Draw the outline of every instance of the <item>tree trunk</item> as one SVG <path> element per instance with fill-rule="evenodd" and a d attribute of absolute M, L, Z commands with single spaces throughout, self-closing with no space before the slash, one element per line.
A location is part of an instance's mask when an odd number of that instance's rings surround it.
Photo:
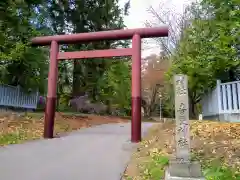
<path fill-rule="evenodd" d="M 112 110 L 111 105 L 111 101 L 110 100 L 106 100 L 106 105 L 107 107 L 106 112 L 107 114 L 111 114 L 112 112 L 111 113 Z"/>
<path fill-rule="evenodd" d="M 141 106 L 144 110 L 144 117 L 149 117 L 150 115 L 150 109 L 147 103 L 145 102 L 144 104 L 143 102 Z"/>
<path fill-rule="evenodd" d="M 190 119 L 196 119 L 196 110 L 195 112 L 196 108 L 195 109 L 196 103 L 195 105 L 194 100 L 190 99 L 189 102 L 190 100 L 189 105 L 189 113 Z"/>
<path fill-rule="evenodd" d="M 56 110 L 58 113 L 59 109 L 60 99 L 60 95 L 61 94 L 57 93 L 56 104 Z"/>
<path fill-rule="evenodd" d="M 73 97 L 78 96 L 81 94 L 81 82 L 79 76 L 81 76 L 81 65 L 80 65 L 78 60 L 74 60 L 74 64 L 73 75 L 73 80 L 72 95 Z"/>

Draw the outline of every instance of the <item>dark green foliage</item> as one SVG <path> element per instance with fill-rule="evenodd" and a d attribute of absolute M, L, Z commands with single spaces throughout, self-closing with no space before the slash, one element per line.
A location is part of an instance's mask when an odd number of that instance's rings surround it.
<path fill-rule="evenodd" d="M 122 10 L 118 4 L 118 0 L 110 0 L 106 1 L 94 0 L 82 0 L 76 1 L 64 0 L 59 3 L 53 0 L 43 1 L 24 0 L 18 1 L 7 0 L 0 3 L 0 83 L 22 86 L 26 91 L 30 90 L 39 90 L 42 95 L 46 95 L 48 68 L 49 50 L 44 48 L 31 47 L 29 43 L 31 38 L 36 36 L 72 33 L 77 33 L 99 31 L 117 29 L 121 29 L 124 27 L 123 20 L 124 13 L 128 13 L 129 3 Z M 123 95 L 130 95 L 130 82 L 128 65 L 119 61 L 105 58 L 94 59 L 59 62 L 59 68 L 58 91 L 58 102 L 61 104 L 61 108 L 68 105 L 68 101 L 73 96 L 88 93 L 93 101 L 100 101 L 105 102 L 109 99 L 113 104 L 120 103 L 119 107 L 125 109 L 129 113 L 130 103 L 130 97 L 123 98 L 122 102 L 115 98 L 124 97 L 119 93 L 123 93 L 120 89 L 123 85 L 120 84 L 124 82 L 124 91 L 128 91 Z M 87 44 L 67 45 L 61 46 L 61 50 L 68 51 L 93 50 L 96 49 L 106 49 L 120 47 L 128 47 L 128 41 L 103 41 L 101 42 L 94 42 Z M 106 91 L 115 95 L 111 97 L 106 96 Z M 119 82 L 119 87 L 115 85 L 110 81 Z M 116 69 L 124 70 L 124 73 L 119 73 Z M 60 99 L 64 96 L 64 100 Z"/>
<path fill-rule="evenodd" d="M 18 3 L 11 1 L 0 2 L 0 9 L 4 10 L 0 17 L 0 57 L 1 83 L 13 85 L 19 85 L 26 89 L 38 89 L 43 93 L 45 82 L 47 62 L 46 49 L 45 51 L 41 48 L 34 48 L 29 45 L 29 40 L 30 38 L 41 34 L 42 33 L 37 31 L 31 24 L 31 19 L 35 17 L 35 12 L 31 11 L 37 4 L 36 0 L 32 5 L 30 1 L 19 1 Z"/>

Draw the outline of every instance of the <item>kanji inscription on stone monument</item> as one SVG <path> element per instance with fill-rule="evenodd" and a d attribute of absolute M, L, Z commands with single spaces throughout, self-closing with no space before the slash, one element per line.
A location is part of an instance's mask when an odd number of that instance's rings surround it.
<path fill-rule="evenodd" d="M 176 157 L 171 160 L 167 169 L 165 173 L 165 180 L 206 180 L 202 175 L 200 163 L 196 162 L 190 162 L 190 142 L 189 113 L 188 90 L 188 80 L 186 75 L 179 74 L 174 76 L 175 94 L 175 110 L 176 128 L 175 132 L 176 132 L 175 136 L 176 144 Z"/>
<path fill-rule="evenodd" d="M 176 158 L 181 162 L 189 162 L 190 160 L 190 145 L 189 124 L 189 113 L 188 92 L 188 83 L 187 76 L 185 75 L 175 75 L 174 79 L 175 89 L 175 108 L 176 128 Z"/>

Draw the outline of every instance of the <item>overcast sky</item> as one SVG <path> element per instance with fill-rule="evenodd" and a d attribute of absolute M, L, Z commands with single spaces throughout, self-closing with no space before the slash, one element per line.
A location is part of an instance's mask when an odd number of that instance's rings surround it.
<path fill-rule="evenodd" d="M 124 18 L 125 25 L 129 28 L 139 28 L 144 27 L 144 22 L 153 18 L 152 16 L 147 10 L 150 6 L 154 7 L 155 10 L 161 10 L 161 8 L 170 8 L 174 10 L 175 12 L 182 13 L 184 8 L 191 0 L 131 0 L 131 6 L 129 11 L 129 15 Z M 144 57 L 149 55 L 153 53 L 159 54 L 160 50 L 160 48 L 158 45 L 151 41 L 148 45 L 148 47 L 147 47 L 143 45 L 144 50 L 142 52 L 142 56 Z M 126 0 L 120 0 L 120 4 L 123 8 L 124 3 L 128 1 Z M 162 4 L 163 2 L 164 6 L 165 7 L 159 7 L 160 2 Z"/>

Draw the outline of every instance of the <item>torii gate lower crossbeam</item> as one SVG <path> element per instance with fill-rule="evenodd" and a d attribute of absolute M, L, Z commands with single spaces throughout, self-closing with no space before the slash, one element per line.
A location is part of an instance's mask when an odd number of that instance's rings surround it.
<path fill-rule="evenodd" d="M 31 41 L 32 45 L 41 45 L 39 46 L 51 45 L 50 52 L 50 61 L 48 79 L 48 88 L 47 101 L 45 111 L 44 134 L 44 138 L 53 138 L 54 123 L 56 102 L 57 79 L 58 75 L 58 60 L 71 59 L 96 58 L 105 57 L 128 56 L 132 56 L 132 110 L 131 133 L 131 141 L 136 143 L 141 141 L 141 38 L 157 37 L 161 37 L 168 36 L 168 27 L 161 27 L 159 28 L 151 28 L 129 29 L 125 30 L 103 31 L 99 32 L 83 33 L 68 35 L 62 35 L 39 37 L 33 38 Z M 74 44 L 78 42 L 86 42 L 102 40 L 115 40 L 132 39 L 132 48 L 113 49 L 105 50 L 86 51 L 74 52 L 59 52 L 59 44 Z"/>

